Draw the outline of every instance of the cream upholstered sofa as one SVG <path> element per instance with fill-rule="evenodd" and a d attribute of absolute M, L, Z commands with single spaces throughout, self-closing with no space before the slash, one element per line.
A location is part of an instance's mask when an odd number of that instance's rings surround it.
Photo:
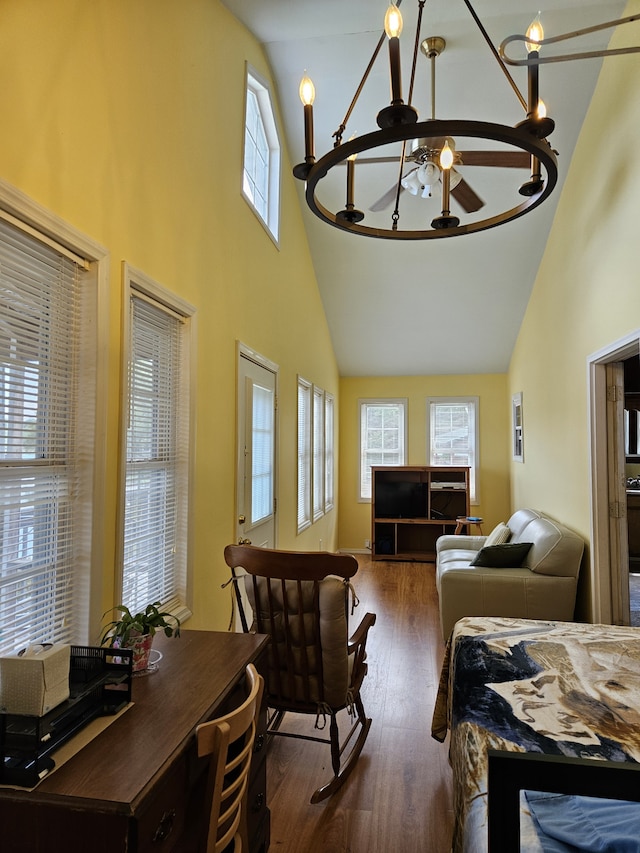
<path fill-rule="evenodd" d="M 442 636 L 447 640 L 456 621 L 465 616 L 496 616 L 569 621 L 573 619 L 578 576 L 585 543 L 578 535 L 543 513 L 530 509 L 522 509 L 515 512 L 506 524 L 498 525 L 488 536 L 443 535 L 436 542 L 436 582 L 438 591 Z"/>

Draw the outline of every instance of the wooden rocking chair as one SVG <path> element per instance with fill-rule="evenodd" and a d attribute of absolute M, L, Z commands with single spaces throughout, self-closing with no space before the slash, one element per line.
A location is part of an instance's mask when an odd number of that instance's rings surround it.
<path fill-rule="evenodd" d="M 270 712 L 268 735 L 295 737 L 330 744 L 333 778 L 314 792 L 310 803 L 316 803 L 335 793 L 353 768 L 367 737 L 372 720 L 365 715 L 360 690 L 367 671 L 366 644 L 368 632 L 376 619 L 375 614 L 367 613 L 350 639 L 348 635 L 348 600 L 351 587 L 349 581 L 357 572 L 358 564 L 354 556 L 317 552 L 287 552 L 242 545 L 228 545 L 223 553 L 236 582 L 242 581 L 236 570 L 245 569 L 244 586 L 254 614 L 251 630 L 270 635 L 269 662 L 265 691 Z M 316 715 L 316 721 L 329 717 L 329 739 L 279 730 L 286 712 Z M 349 733 L 340 741 L 337 714 L 346 707 L 354 719 Z M 358 730 L 357 736 L 345 758 L 343 754 Z"/>

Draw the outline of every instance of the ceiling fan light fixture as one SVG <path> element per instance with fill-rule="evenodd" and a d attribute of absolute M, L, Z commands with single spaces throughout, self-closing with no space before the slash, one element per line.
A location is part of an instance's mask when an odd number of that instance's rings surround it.
<path fill-rule="evenodd" d="M 440 36 L 421 41 L 420 30 L 425 0 L 417 0 L 418 10 L 411 75 L 407 103 L 403 102 L 400 72 L 400 39 L 402 20 L 398 7 L 403 0 L 396 0 L 387 10 L 385 29 L 343 120 L 334 134 L 336 144 L 316 161 L 313 144 L 312 105 L 305 102 L 305 162 L 295 167 L 294 174 L 306 182 L 305 199 L 314 215 L 329 224 L 360 235 L 386 239 L 419 240 L 473 233 L 504 224 L 531 212 L 548 198 L 556 186 L 558 175 L 556 154 L 547 139 L 556 125 L 544 112 L 538 89 L 540 64 L 547 61 L 562 61 L 640 51 L 640 47 L 559 56 L 541 57 L 542 48 L 548 44 L 638 19 L 638 15 L 545 39 L 540 20 L 536 19 L 525 35 L 508 36 L 497 51 L 469 1 L 463 1 L 526 114 L 526 119 L 513 126 L 485 121 L 449 119 L 436 121 L 432 108 L 432 120 L 420 120 L 412 102 L 417 54 L 421 48 L 433 67 L 446 42 Z M 338 165 L 354 166 L 351 156 L 400 145 L 403 153 L 387 158 L 373 155 L 370 160 L 396 159 L 400 168 L 394 192 L 395 206 L 389 226 L 358 224 L 364 215 L 357 211 L 351 196 L 344 211 L 336 213 L 324 206 L 316 194 L 319 183 Z M 480 211 L 484 203 L 466 182 L 464 169 L 475 166 L 524 169 L 529 161 L 532 176 L 522 186 L 513 186 L 513 202 L 507 197 L 492 206 L 492 214 L 484 218 L 469 219 L 463 223 L 449 211 L 450 193 L 468 214 Z M 342 143 L 346 126 L 385 38 L 388 38 L 391 103 L 377 114 L 378 129 Z M 430 230 L 420 226 L 405 230 L 399 227 L 399 198 L 403 189 L 414 195 L 428 195 L 435 184 L 438 166 L 443 190 L 442 213 L 432 221 Z M 528 98 L 523 97 L 506 65 L 527 66 Z M 516 39 L 528 49 L 527 60 L 513 60 L 505 56 L 505 46 Z M 475 152 L 472 146 L 456 155 L 448 139 L 480 141 Z M 388 202 L 376 202 L 371 209 L 380 212 Z M 405 175 L 407 162 L 417 166 Z M 417 138 L 418 147 L 407 148 Z"/>
<path fill-rule="evenodd" d="M 423 189 L 423 182 L 419 179 L 416 168 L 414 169 L 402 178 L 401 183 L 402 187 L 412 195 L 417 196 L 418 192 Z"/>
<path fill-rule="evenodd" d="M 417 174 L 419 180 L 421 184 L 431 186 L 437 183 L 440 179 L 440 170 L 433 160 L 429 159 L 418 167 Z"/>

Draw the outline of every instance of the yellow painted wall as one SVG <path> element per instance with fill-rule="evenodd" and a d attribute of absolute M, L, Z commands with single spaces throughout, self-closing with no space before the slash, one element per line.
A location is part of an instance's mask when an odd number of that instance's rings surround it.
<path fill-rule="evenodd" d="M 363 550 L 366 539 L 371 539 L 371 504 L 358 502 L 358 479 L 359 425 L 358 402 L 359 398 L 408 398 L 408 457 L 406 461 L 409 465 L 427 465 L 426 398 L 432 396 L 477 396 L 479 400 L 480 426 L 480 452 L 479 503 L 473 507 L 473 514 L 484 518 L 487 531 L 499 521 L 506 521 L 509 515 L 509 465 L 511 449 L 510 428 L 510 398 L 507 406 L 507 374 L 458 376 L 344 377 L 340 380 L 341 415 L 339 440 L 341 450 L 339 471 L 340 491 L 339 542 L 341 549 Z"/>
<path fill-rule="evenodd" d="M 198 352 L 196 477 L 193 509 L 195 524 L 195 613 L 189 627 L 225 628 L 229 620 L 230 594 L 219 589 L 227 574 L 221 552 L 235 534 L 235 406 L 236 340 L 240 340 L 280 365 L 279 546 L 317 548 L 320 538 L 328 549 L 337 546 L 337 509 L 296 537 L 296 377 L 298 373 L 338 396 L 338 372 L 312 267 L 287 151 L 283 149 L 280 247 L 276 248 L 241 195 L 245 60 L 267 78 L 270 70 L 260 47 L 217 0 L 5 0 L 1 9 L 0 106 L 4 129 L 0 137 L 0 176 L 107 248 L 111 254 L 109 385 L 105 533 L 105 565 L 113 566 L 118 482 L 122 294 L 120 266 L 123 259 L 197 307 L 199 326 Z M 104 577 L 102 610 L 113 604 L 114 577 L 111 571 Z"/>
<path fill-rule="evenodd" d="M 543 260 L 513 354 L 509 374 L 509 392 L 523 391 L 525 463 L 511 465 L 512 504 L 537 507 L 565 522 L 589 540 L 590 518 L 589 428 L 587 402 L 587 357 L 640 328 L 639 241 L 640 151 L 634 143 L 640 123 L 640 60 L 637 54 L 606 59 L 568 174 Z M 611 47 L 638 44 L 638 25 L 631 25 L 615 34 Z M 587 565 L 581 577 L 580 614 L 589 619 L 590 580 Z M 640 12 L 640 2 L 636 0 L 628 5 L 627 15 Z M 619 156 L 612 156 L 619 145 Z M 560 168 L 566 167 L 560 157 Z"/>

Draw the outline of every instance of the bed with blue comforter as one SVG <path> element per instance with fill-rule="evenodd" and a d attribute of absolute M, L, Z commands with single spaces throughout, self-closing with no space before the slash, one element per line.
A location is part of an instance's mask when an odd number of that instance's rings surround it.
<path fill-rule="evenodd" d="M 640 628 L 500 618 L 466 618 L 457 622 L 446 648 L 432 725 L 432 736 L 443 742 L 449 733 L 449 757 L 452 768 L 455 821 L 452 853 L 488 853 L 487 756 L 489 749 L 613 762 L 640 762 Z M 521 797 L 521 850 L 560 853 L 577 850 L 612 851 L 640 851 L 640 806 L 636 803 L 528 792 Z"/>

